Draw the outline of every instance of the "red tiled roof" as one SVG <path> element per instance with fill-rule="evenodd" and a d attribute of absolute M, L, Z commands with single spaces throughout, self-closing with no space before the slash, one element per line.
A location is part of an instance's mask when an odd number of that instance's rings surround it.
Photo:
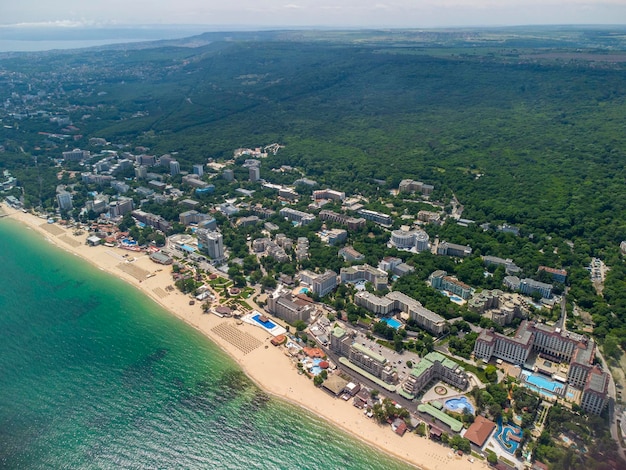
<path fill-rule="evenodd" d="M 303 347 L 303 352 L 308 356 L 312 358 L 323 358 L 325 355 L 324 351 L 319 348 L 315 348 Z"/>
<path fill-rule="evenodd" d="M 496 425 L 494 422 L 487 419 L 480 415 L 476 417 L 474 422 L 468 429 L 464 436 L 466 438 L 479 447 L 482 447 L 485 442 L 495 427 Z"/>
<path fill-rule="evenodd" d="M 395 431 L 397 435 L 403 436 L 406 431 L 407 431 L 407 427 L 405 423 L 403 422 L 397 426 L 397 427 Z"/>

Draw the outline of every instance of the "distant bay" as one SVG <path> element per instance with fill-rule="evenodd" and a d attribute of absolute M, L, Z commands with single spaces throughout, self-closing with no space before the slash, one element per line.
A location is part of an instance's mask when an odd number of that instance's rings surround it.
<path fill-rule="evenodd" d="M 35 52 L 42 51 L 65 50 L 103 46 L 115 44 L 121 44 L 144 41 L 141 39 L 103 39 L 101 40 L 0 40 L 0 52 Z"/>
<path fill-rule="evenodd" d="M 133 288 L 61 250 L 9 219 L 0 220 L 0 267 L 0 467 L 14 469 L 83 468 L 126 468 L 391 469 L 407 467 L 296 407 L 271 398 L 252 384 L 231 359 L 205 337 L 167 312 Z"/>

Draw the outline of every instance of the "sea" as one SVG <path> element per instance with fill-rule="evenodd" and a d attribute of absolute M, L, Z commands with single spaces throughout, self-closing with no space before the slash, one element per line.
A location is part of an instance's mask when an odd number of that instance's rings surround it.
<path fill-rule="evenodd" d="M 0 419 L 0 469 L 400 469 L 408 466 L 374 449 L 305 410 L 267 395 L 252 383 L 232 359 L 205 337 L 131 286 L 54 245 L 35 232 L 8 218 L 0 219 Z"/>

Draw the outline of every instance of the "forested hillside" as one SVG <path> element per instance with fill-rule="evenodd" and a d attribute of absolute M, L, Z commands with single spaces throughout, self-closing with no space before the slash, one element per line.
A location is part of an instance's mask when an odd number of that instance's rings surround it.
<path fill-rule="evenodd" d="M 186 171 L 192 164 L 231 156 L 234 148 L 278 141 L 286 146 L 270 163 L 296 166 L 322 185 L 374 197 L 396 187 L 402 178 L 413 178 L 435 185 L 438 196 L 455 194 L 464 206 L 466 218 L 495 225 L 506 222 L 520 227 L 524 242 L 483 240 L 480 229 L 445 228 L 458 240 L 480 246 L 490 254 L 531 259 L 530 250 L 539 250 L 557 266 L 570 269 L 573 299 L 592 313 L 600 337 L 611 331 L 621 338 L 626 317 L 626 276 L 617 245 L 626 237 L 626 127 L 626 56 L 619 38 L 602 31 L 577 31 L 575 40 L 561 40 L 559 31 L 543 35 L 452 33 L 274 33 L 207 38 L 208 45 L 198 48 L 174 47 L 20 55 L 3 59 L 2 85 L 9 100 L 13 91 L 24 93 L 28 86 L 53 88 L 73 122 L 80 126 L 83 139 L 70 144 L 86 147 L 88 137 L 102 137 L 113 143 L 148 147 L 153 154 L 174 153 Z M 59 127 L 45 118 L 16 121 L 7 116 L 2 121 L 15 127 L 4 131 L 2 165 L 16 170 L 28 190 L 52 197 L 55 186 L 38 184 L 40 180 L 54 181 L 54 171 L 45 158 L 59 156 L 60 148 L 38 132 L 56 132 Z M 592 255 L 602 257 L 611 267 L 603 300 L 595 295 L 584 269 Z M 32 157 L 40 158 L 36 174 Z"/>

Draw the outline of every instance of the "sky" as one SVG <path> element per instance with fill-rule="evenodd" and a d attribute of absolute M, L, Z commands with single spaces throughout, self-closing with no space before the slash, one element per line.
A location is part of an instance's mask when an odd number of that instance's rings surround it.
<path fill-rule="evenodd" d="M 60 27 L 124 25 L 139 24 L 198 24 L 225 27 L 237 26 L 247 28 L 288 27 L 372 27 L 427 28 L 465 26 L 495 26 L 561 24 L 626 24 L 626 0 L 174 0 L 0 0 L 0 25 L 44 25 Z"/>

